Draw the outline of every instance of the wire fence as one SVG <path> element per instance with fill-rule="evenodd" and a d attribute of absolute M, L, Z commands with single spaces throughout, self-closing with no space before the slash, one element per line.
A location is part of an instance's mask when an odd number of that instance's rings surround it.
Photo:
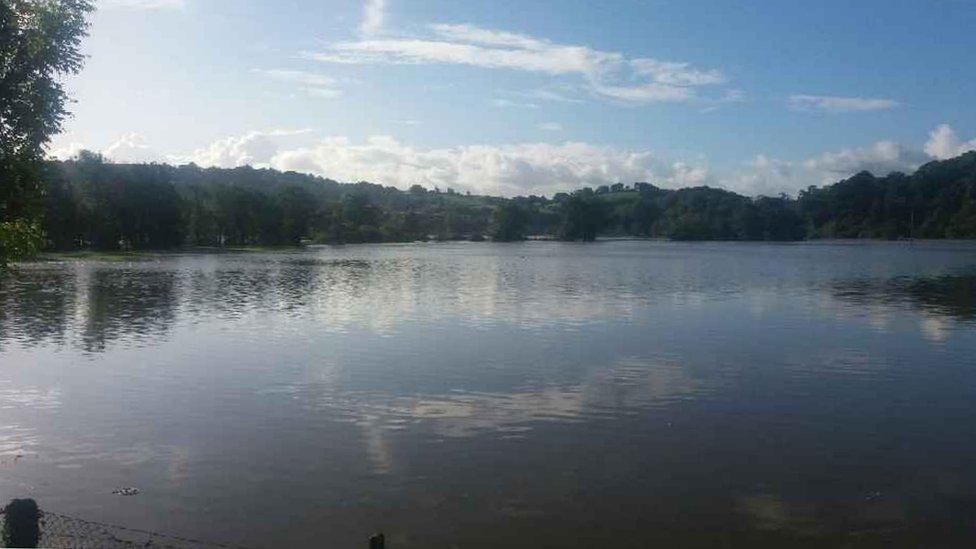
<path fill-rule="evenodd" d="M 226 544 L 131 528 L 105 523 L 90 521 L 46 511 L 41 511 L 39 520 L 40 534 L 38 541 L 38 547 L 82 549 L 115 549 L 141 547 L 152 548 L 206 549 L 221 548 L 246 549 L 238 545 Z M 0 531 L 3 531 L 5 516 L 0 512 Z"/>

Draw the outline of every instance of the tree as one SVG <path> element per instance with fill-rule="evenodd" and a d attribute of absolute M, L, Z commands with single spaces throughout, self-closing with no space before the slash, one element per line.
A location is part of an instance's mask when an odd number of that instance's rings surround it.
<path fill-rule="evenodd" d="M 286 243 L 296 245 L 301 242 L 301 238 L 308 235 L 315 209 L 314 198 L 311 193 L 302 187 L 290 186 L 282 189 L 279 194 L 279 200 L 281 205 L 283 237 Z"/>
<path fill-rule="evenodd" d="M 493 221 L 494 229 L 492 233 L 492 238 L 494 241 L 507 242 L 525 240 L 525 228 L 529 220 L 528 212 L 522 208 L 519 204 L 514 201 L 508 201 L 501 204 L 494 210 L 493 217 Z"/>
<path fill-rule="evenodd" d="M 609 220 L 608 204 L 598 197 L 593 195 L 592 191 L 587 189 L 573 193 L 568 200 L 562 203 L 563 223 L 560 232 L 560 238 L 564 240 L 574 240 L 593 241 Z"/>
<path fill-rule="evenodd" d="M 79 46 L 88 29 L 87 14 L 94 9 L 89 0 L 4 0 L 0 5 L 0 263 L 36 252 L 43 242 L 40 220 L 43 208 L 40 169 L 45 147 L 52 136 L 59 132 L 68 113 L 66 107 L 68 95 L 58 78 L 81 71 L 83 59 Z"/>

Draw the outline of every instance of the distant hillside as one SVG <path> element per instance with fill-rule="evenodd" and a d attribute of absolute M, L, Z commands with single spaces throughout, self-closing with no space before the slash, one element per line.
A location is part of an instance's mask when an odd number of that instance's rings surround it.
<path fill-rule="evenodd" d="M 865 171 L 835 184 L 802 191 L 798 197 L 747 197 L 729 191 L 705 187 L 666 190 L 647 183 L 619 184 L 558 194 L 551 198 L 537 196 L 504 198 L 425 190 L 416 184 L 408 191 L 367 183 L 345 184 L 311 175 L 248 167 L 225 169 L 157 164 L 112 164 L 87 151 L 72 161 L 52 161 L 46 164 L 45 228 L 51 249 L 171 248 L 185 246 L 289 245 L 307 241 L 324 243 L 413 241 L 431 238 L 516 240 L 531 234 L 586 240 L 600 235 L 655 237 L 688 240 L 796 240 L 816 238 L 976 238 L 976 152 L 924 165 L 912 175 L 894 173 L 879 178 Z"/>

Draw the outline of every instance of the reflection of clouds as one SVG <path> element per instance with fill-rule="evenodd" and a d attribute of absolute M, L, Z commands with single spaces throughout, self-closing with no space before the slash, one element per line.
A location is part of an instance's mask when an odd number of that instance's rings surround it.
<path fill-rule="evenodd" d="M 399 434 L 417 430 L 428 432 L 438 437 L 463 438 L 485 435 L 507 438 L 526 438 L 542 424 L 585 422 L 631 416 L 642 410 L 663 409 L 681 402 L 706 396 L 716 389 L 713 382 L 695 377 L 679 362 L 629 357 L 581 374 L 580 380 L 547 384 L 534 388 L 514 388 L 509 391 L 480 392 L 458 390 L 440 394 L 421 394 L 414 396 L 399 396 L 384 392 L 356 392 L 339 387 L 336 364 L 327 362 L 323 368 L 310 368 L 303 376 L 304 380 L 268 388 L 261 392 L 266 396 L 291 400 L 329 416 L 337 421 L 353 423 L 361 430 L 365 452 L 377 473 L 389 473 L 396 465 L 395 439 Z"/>
<path fill-rule="evenodd" d="M 842 318 L 866 318 L 868 323 L 878 331 L 886 332 L 890 330 L 893 314 L 897 311 L 917 311 L 921 316 L 917 324 L 921 336 L 933 342 L 945 342 L 956 329 L 957 322 L 970 322 L 976 318 L 976 275 L 964 275 L 918 276 L 902 276 L 883 278 L 851 279 L 837 280 L 827 284 L 820 307 Z"/>
<path fill-rule="evenodd" d="M 392 447 L 390 441 L 377 421 L 377 416 L 367 416 L 356 423 L 362 428 L 367 458 L 373 466 L 374 473 L 382 474 L 386 474 L 392 471 L 394 463 Z"/>
<path fill-rule="evenodd" d="M 678 245 L 623 244 L 588 246 L 545 244 L 502 246 L 453 244 L 441 245 L 317 247 L 297 252 L 181 255 L 161 256 L 158 260 L 116 264 L 93 261 L 44 264 L 26 269 L 0 288 L 0 345 L 16 340 L 29 346 L 67 340 L 89 351 L 102 352 L 108 343 L 133 339 L 135 344 L 167 337 L 173 324 L 273 318 L 280 332 L 307 330 L 309 320 L 318 329 L 339 333 L 361 328 L 386 335 L 420 323 L 443 323 L 481 327 L 504 323 L 525 328 L 575 328 L 609 319 L 625 321 L 655 305 L 684 314 L 726 299 L 743 299 L 752 315 L 760 319 L 786 305 L 829 310 L 843 318 L 860 318 L 882 333 L 891 330 L 892 310 L 915 309 L 935 316 L 968 319 L 976 318 L 976 277 L 969 275 L 918 277 L 899 275 L 899 269 L 878 269 L 877 260 L 831 267 L 829 280 L 815 270 L 804 272 L 800 260 L 758 265 L 743 261 L 743 249 L 732 247 L 697 248 Z M 789 256 L 792 248 L 775 248 L 776 257 Z M 806 248 L 815 252 L 835 249 L 826 246 Z M 937 333 L 926 328 L 926 338 Z"/>
<path fill-rule="evenodd" d="M 788 532 L 811 537 L 810 540 L 818 539 L 819 536 L 847 535 L 866 529 L 861 532 L 884 531 L 883 525 L 896 526 L 895 530 L 903 530 L 906 518 L 906 503 L 899 494 L 883 494 L 880 492 L 850 493 L 847 497 L 832 500 L 791 500 L 773 494 L 756 494 L 736 499 L 736 509 L 758 530 Z M 850 538 L 868 542 L 872 538 Z M 835 543 L 837 538 L 820 537 L 825 542 L 831 538 Z"/>
<path fill-rule="evenodd" d="M 516 323 L 524 327 L 579 323 L 601 318 L 627 316 L 633 313 L 633 301 L 628 300 L 626 294 L 614 294 L 601 286 L 585 292 L 578 284 L 570 284 L 558 273 L 543 273 L 523 271 L 525 260 L 513 265 L 511 258 L 474 257 L 470 262 L 424 261 L 406 258 L 385 259 L 381 261 L 351 263 L 342 261 L 323 263 L 325 271 L 310 303 L 310 316 L 323 319 L 332 330 L 360 326 L 380 332 L 393 331 L 400 323 L 451 318 L 463 324 L 483 325 L 495 322 Z"/>
<path fill-rule="evenodd" d="M 951 321 L 943 317 L 928 314 L 923 316 L 919 322 L 919 329 L 924 338 L 935 343 L 942 343 L 949 339 L 954 326 Z"/>
<path fill-rule="evenodd" d="M 14 424 L 0 425 L 0 459 L 4 463 L 11 463 L 22 456 L 32 453 L 32 449 L 38 444 L 38 437 L 34 429 L 24 427 Z"/>
<path fill-rule="evenodd" d="M 890 331 L 890 326 L 892 322 L 892 316 L 890 312 L 880 307 L 868 307 L 866 319 L 869 325 L 878 332 L 882 333 L 886 333 Z"/>
<path fill-rule="evenodd" d="M 185 447 L 159 443 L 155 441 L 136 441 L 126 440 L 122 442 L 113 435 L 82 440 L 60 435 L 45 436 L 44 449 L 45 458 L 56 463 L 58 468 L 71 469 L 80 469 L 95 463 L 103 464 L 113 463 L 124 468 L 136 467 L 159 464 L 165 477 L 170 481 L 179 482 L 184 479 L 191 454 Z"/>
<path fill-rule="evenodd" d="M 176 446 L 172 446 L 167 448 L 170 454 L 168 457 L 166 468 L 167 472 L 166 477 L 169 482 L 176 484 L 182 484 L 187 480 L 192 456 L 188 448 Z"/>
<path fill-rule="evenodd" d="M 450 396 L 401 399 L 396 407 L 389 409 L 391 416 L 418 420 L 430 426 L 434 432 L 442 436 L 453 437 L 471 436 L 481 431 L 491 430 L 504 433 L 516 434 L 528 429 L 519 429 L 523 424 L 541 421 L 571 421 L 584 416 L 584 398 L 580 387 L 566 390 L 554 389 L 532 392 L 465 394 Z"/>
<path fill-rule="evenodd" d="M 666 361 L 649 361 L 637 358 L 625 358 L 606 369 L 598 372 L 591 383 L 587 385 L 587 402 L 593 406 L 608 407 L 646 407 L 663 406 L 676 401 L 692 399 L 703 395 L 712 389 L 704 380 L 694 378 L 681 363 Z"/>
<path fill-rule="evenodd" d="M 45 264 L 44 268 L 26 269 L 24 278 L 0 288 L 0 344 L 14 339 L 32 345 L 54 338 L 76 343 L 89 352 L 102 352 L 112 342 L 134 339 L 135 343 L 167 337 L 174 323 L 202 324 L 214 319 L 228 321 L 274 315 L 282 330 L 312 319 L 320 329 L 339 333 L 360 327 L 383 334 L 419 322 L 451 321 L 460 325 L 517 324 L 523 327 L 574 326 L 608 318 L 629 318 L 646 299 L 646 280 L 612 272 L 595 277 L 591 267 L 547 256 L 478 253 L 492 248 L 463 248 L 444 253 L 432 244 L 430 251 L 422 247 L 377 247 L 317 248 L 310 252 L 167 256 L 155 261 L 115 264 L 93 261 Z M 685 307 L 705 299 L 691 291 L 675 296 Z"/>
<path fill-rule="evenodd" d="M 0 381 L 0 410 L 5 410 L 29 408 L 36 410 L 54 410 L 61 406 L 61 394 L 59 388 L 43 389 L 36 387 L 12 387 L 10 382 Z"/>
<path fill-rule="evenodd" d="M 590 373 L 581 383 L 533 390 L 485 393 L 460 392 L 448 394 L 395 399 L 384 415 L 387 420 L 406 419 L 429 424 L 439 435 L 464 437 L 488 430 L 506 433 L 525 433 L 535 422 L 563 422 L 614 417 L 631 413 L 634 409 L 662 407 L 678 401 L 696 398 L 708 392 L 705 382 L 695 379 L 679 364 L 628 358 Z"/>
<path fill-rule="evenodd" d="M 399 432 L 409 428 L 426 430 L 440 437 L 462 438 L 491 433 L 502 438 L 525 438 L 542 423 L 563 423 L 607 419 L 631 415 L 642 409 L 663 408 L 680 401 L 701 397 L 714 389 L 709 384 L 692 376 L 680 364 L 634 358 L 628 358 L 592 372 L 578 383 L 553 386 L 532 390 L 515 390 L 508 392 L 454 392 L 446 394 L 399 397 L 373 393 L 360 395 L 358 400 L 350 401 L 351 395 L 341 396 L 330 391 L 323 395 L 305 394 L 307 398 L 318 399 L 313 405 L 338 412 L 337 417 L 354 423 L 361 428 L 367 455 L 377 473 L 389 472 L 395 465 L 395 447 L 390 440 Z"/>
<path fill-rule="evenodd" d="M 761 494 L 740 498 L 737 505 L 740 512 L 750 518 L 757 529 L 764 530 L 780 530 L 790 525 L 791 519 L 789 511 L 785 503 L 777 497 L 766 494 Z"/>

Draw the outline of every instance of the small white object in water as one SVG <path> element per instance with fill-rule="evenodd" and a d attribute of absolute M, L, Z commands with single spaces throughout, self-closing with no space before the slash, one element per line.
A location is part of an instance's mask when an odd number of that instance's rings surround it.
<path fill-rule="evenodd" d="M 115 489 L 112 493 L 115 495 L 128 496 L 133 496 L 139 494 L 139 489 L 132 487 L 124 487 Z"/>

